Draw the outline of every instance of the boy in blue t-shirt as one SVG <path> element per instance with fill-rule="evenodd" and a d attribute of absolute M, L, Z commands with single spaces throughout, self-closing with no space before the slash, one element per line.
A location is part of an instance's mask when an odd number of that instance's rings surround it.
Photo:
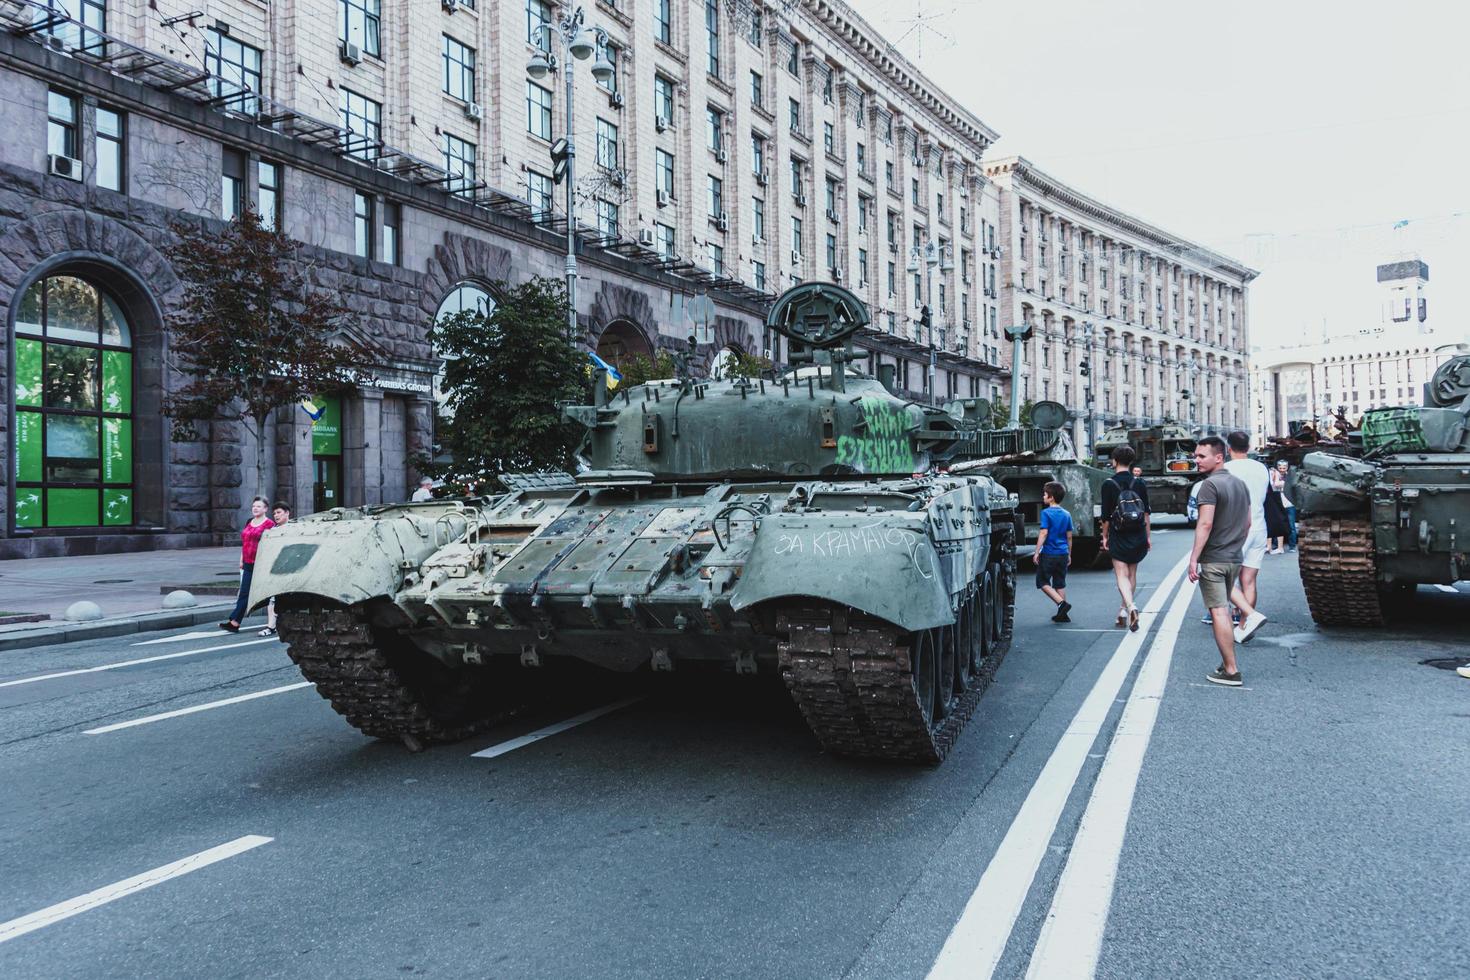
<path fill-rule="evenodd" d="M 1058 505 L 1065 497 L 1065 488 L 1059 482 L 1051 481 L 1043 486 L 1043 501 L 1045 508 L 1039 516 L 1040 530 L 1033 558 L 1037 566 L 1036 587 L 1057 605 L 1057 612 L 1052 618 L 1052 622 L 1063 623 L 1071 622 L 1068 615 L 1072 605 L 1066 601 L 1066 575 L 1070 562 L 1073 523 L 1069 513 Z"/>

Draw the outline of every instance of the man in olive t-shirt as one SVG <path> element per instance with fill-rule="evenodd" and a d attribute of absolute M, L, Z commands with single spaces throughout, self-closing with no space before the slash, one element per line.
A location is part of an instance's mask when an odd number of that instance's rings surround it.
<path fill-rule="evenodd" d="M 1235 587 L 1240 573 L 1244 546 L 1251 527 L 1250 492 L 1244 483 L 1224 468 L 1225 444 L 1218 436 L 1208 436 L 1198 441 L 1194 454 L 1198 469 L 1207 475 L 1198 492 L 1199 515 L 1188 570 L 1190 581 L 1199 583 L 1201 596 L 1211 616 L 1212 628 L 1222 659 L 1222 665 L 1206 677 L 1210 682 L 1227 686 L 1241 686 L 1243 682 L 1235 656 L 1236 634 L 1232 625 L 1229 609 L 1234 591 L 1236 603 L 1250 622 L 1259 617 Z"/>

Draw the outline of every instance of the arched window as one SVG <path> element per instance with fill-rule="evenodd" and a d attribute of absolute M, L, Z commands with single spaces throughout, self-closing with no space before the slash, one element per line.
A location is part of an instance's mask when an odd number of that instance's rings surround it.
<path fill-rule="evenodd" d="M 439 306 L 434 317 L 436 322 L 445 317 L 468 311 L 478 311 L 489 317 L 494 311 L 497 303 L 487 290 L 472 281 L 461 281 L 449 292 Z M 441 364 L 433 379 L 433 395 L 439 414 L 446 418 L 452 418 L 452 411 L 446 403 L 447 393 L 444 389 L 445 367 Z M 442 358 L 443 354 L 436 349 L 433 353 L 435 357 Z"/>
<path fill-rule="evenodd" d="M 133 436 L 132 429 L 133 365 L 131 329 L 118 303 L 89 279 L 58 274 L 35 282 L 22 296 L 15 322 L 15 370 L 13 386 L 16 431 L 13 470 L 16 490 L 13 522 L 17 528 L 128 526 L 133 523 Z"/>

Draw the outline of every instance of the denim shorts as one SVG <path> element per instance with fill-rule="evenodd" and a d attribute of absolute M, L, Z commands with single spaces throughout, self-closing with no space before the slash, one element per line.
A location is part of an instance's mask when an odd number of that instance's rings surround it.
<path fill-rule="evenodd" d="M 1036 582 L 1036 588 L 1040 589 L 1048 585 L 1056 589 L 1066 588 L 1066 583 L 1068 555 L 1040 554 L 1037 561 Z"/>

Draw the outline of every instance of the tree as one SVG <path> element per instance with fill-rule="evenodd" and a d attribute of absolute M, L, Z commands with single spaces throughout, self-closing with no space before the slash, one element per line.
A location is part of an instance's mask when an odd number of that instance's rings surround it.
<path fill-rule="evenodd" d="M 307 283 L 308 267 L 297 258 L 301 245 L 278 230 L 265 229 L 255 211 L 247 209 L 222 231 L 183 221 L 174 224 L 175 237 L 166 252 L 184 287 L 184 302 L 170 325 L 173 364 L 188 380 L 164 399 L 163 412 L 171 421 L 171 436 L 176 442 L 199 439 L 198 423 L 237 421 L 249 426 L 256 439 L 256 492 L 262 491 L 266 420 L 275 409 L 339 390 L 347 383 L 352 350 L 334 341 L 346 312 L 332 295 Z"/>
<path fill-rule="evenodd" d="M 739 378 L 756 379 L 773 367 L 772 360 L 762 356 L 738 351 L 732 361 L 725 365 L 725 377 L 732 379 Z"/>
<path fill-rule="evenodd" d="M 666 351 L 658 351 L 653 358 L 641 354 L 630 357 L 619 366 L 619 371 L 622 377 L 619 387 L 629 387 L 655 380 L 675 377 L 675 363 L 672 355 Z"/>
<path fill-rule="evenodd" d="M 588 365 L 587 355 L 565 338 L 568 306 L 564 282 L 539 277 L 517 286 L 500 283 L 494 287 L 500 298 L 491 314 L 472 309 L 443 317 L 430 327 L 430 340 L 445 363 L 444 388 L 446 395 L 444 427 L 439 442 L 453 457 L 452 467 L 439 467 L 443 475 L 472 489 L 486 485 L 496 473 L 568 468 L 583 433 L 581 427 L 562 416 L 561 405 L 587 399 Z"/>
<path fill-rule="evenodd" d="M 994 428 L 1004 428 L 1009 426 L 1010 410 L 1010 404 L 1009 399 L 999 399 L 991 404 L 991 413 L 990 426 Z M 1033 399 L 1025 398 L 1020 407 L 1020 424 L 1024 426 L 1030 425 L 1033 405 Z"/>

